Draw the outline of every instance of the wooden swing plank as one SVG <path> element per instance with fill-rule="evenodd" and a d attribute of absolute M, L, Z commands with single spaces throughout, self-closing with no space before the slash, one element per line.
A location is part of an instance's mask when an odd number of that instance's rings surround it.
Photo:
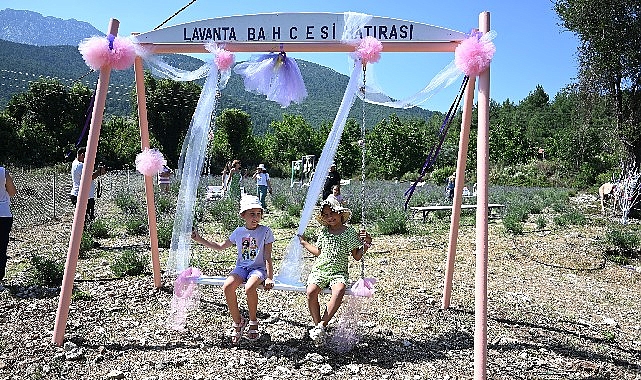
<path fill-rule="evenodd" d="M 302 283 L 296 284 L 290 284 L 279 281 L 275 279 L 275 284 L 272 290 L 290 291 L 297 292 L 306 293 L 306 285 Z M 222 286 L 226 280 L 227 276 L 208 276 L 204 275 L 195 279 L 194 283 L 205 285 Z M 353 295 L 351 289 L 351 285 L 346 287 L 345 295 Z M 321 293 L 327 294 L 331 294 L 331 288 L 324 288 Z M 259 288 L 264 289 L 262 285 Z"/>

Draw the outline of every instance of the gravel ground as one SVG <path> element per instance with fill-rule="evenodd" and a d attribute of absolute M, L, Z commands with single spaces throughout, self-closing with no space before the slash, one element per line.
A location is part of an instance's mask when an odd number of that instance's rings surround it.
<path fill-rule="evenodd" d="M 373 299 L 345 301 L 330 331 L 336 339 L 343 324 L 341 316 L 358 335 L 358 342 L 347 348 L 331 343 L 316 348 L 306 334 L 311 324 L 303 293 L 271 291 L 259 293 L 260 341 L 231 346 L 227 336 L 231 323 L 220 288 L 201 286 L 199 307 L 190 313 L 185 333 L 165 328 L 172 291 L 171 278 L 166 277 L 162 288 L 154 289 L 151 275 L 114 279 L 109 270 L 109 255 L 124 246 L 145 247 L 146 239 L 115 238 L 100 240 L 101 245 L 79 262 L 76 286 L 79 296 L 72 302 L 63 348 L 52 344 L 52 332 L 58 304 L 59 288 L 25 287 L 23 278 L 28 269 L 28 257 L 35 252 L 53 252 L 64 257 L 69 237 L 70 215 L 57 223 L 12 232 L 8 275 L 0 292 L 0 379 L 414 379 L 472 379 L 474 372 L 474 225 L 461 225 L 450 307 L 444 311 L 441 307 L 449 226 L 437 227 L 422 236 L 375 236 L 374 245 L 366 258 L 365 275 L 379 279 Z M 489 227 L 490 244 L 488 270 L 488 344 L 487 369 L 488 379 L 641 379 L 641 318 L 638 305 L 641 274 L 639 265 L 620 266 L 604 259 L 599 216 L 582 226 L 534 232 L 515 237 L 505 234 L 502 224 L 493 220 Z M 276 230 L 275 252 L 282 252 L 293 232 L 288 230 Z M 361 266 L 353 261 L 350 271 L 353 278 L 358 278 Z M 242 311 L 246 312 L 243 294 L 239 296 Z M 264 221 L 268 226 L 275 214 L 268 214 Z"/>

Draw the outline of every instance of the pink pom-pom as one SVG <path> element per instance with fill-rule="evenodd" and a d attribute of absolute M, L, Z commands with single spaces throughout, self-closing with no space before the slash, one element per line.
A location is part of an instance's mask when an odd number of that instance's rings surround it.
<path fill-rule="evenodd" d="M 477 76 L 482 72 L 487 69 L 492 59 L 496 49 L 495 46 L 491 40 L 480 38 L 480 34 L 474 34 L 463 41 L 455 48 L 455 65 L 466 75 L 473 77 Z"/>
<path fill-rule="evenodd" d="M 219 70 L 223 71 L 227 70 L 234 64 L 235 58 L 233 53 L 224 49 L 216 49 L 215 53 L 215 57 L 214 61 Z"/>
<path fill-rule="evenodd" d="M 118 70 L 123 70 L 127 69 L 133 65 L 136 55 L 135 46 L 133 42 L 130 38 L 116 37 L 113 43 L 113 48 L 111 51 L 111 55 L 110 62 L 113 69 Z"/>
<path fill-rule="evenodd" d="M 372 297 L 375 291 L 374 285 L 376 282 L 376 278 L 362 278 L 352 285 L 351 290 L 353 295 L 363 297 Z"/>
<path fill-rule="evenodd" d="M 356 55 L 360 58 L 363 64 L 372 63 L 378 62 L 380 58 L 383 47 L 382 42 L 371 36 L 367 36 L 362 39 L 356 51 Z"/>
<path fill-rule="evenodd" d="M 161 152 L 156 149 L 147 149 L 147 148 L 137 155 L 135 161 L 136 169 L 142 174 L 146 176 L 152 176 L 157 174 L 163 167 L 164 162 L 164 158 Z"/>
<path fill-rule="evenodd" d="M 112 48 L 110 48 L 110 42 L 108 38 L 95 36 L 84 40 L 79 44 L 79 50 L 88 66 L 94 70 L 98 70 L 106 65 L 110 65 L 113 69 L 122 70 L 129 68 L 133 65 L 136 55 L 134 43 L 131 39 L 127 38 L 115 37 L 112 44 Z"/>

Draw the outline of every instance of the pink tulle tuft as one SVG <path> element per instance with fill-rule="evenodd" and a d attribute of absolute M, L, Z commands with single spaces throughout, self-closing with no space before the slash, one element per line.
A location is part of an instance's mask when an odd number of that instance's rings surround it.
<path fill-rule="evenodd" d="M 94 70 L 98 70 L 104 66 L 109 65 L 114 69 L 119 70 L 123 70 L 132 66 L 136 56 L 135 47 L 133 42 L 130 38 L 115 37 L 112 48 L 110 50 L 110 43 L 108 38 L 95 36 L 84 40 L 79 45 L 79 50 L 88 66 Z"/>
<path fill-rule="evenodd" d="M 492 41 L 482 39 L 479 34 L 474 34 L 461 42 L 455 50 L 455 65 L 466 75 L 473 77 L 477 76 L 482 72 L 487 69 L 492 59 L 496 49 Z"/>
<path fill-rule="evenodd" d="M 181 272 L 174 284 L 174 293 L 170 305 L 170 310 L 167 322 L 167 327 L 179 331 L 185 331 L 188 311 L 197 307 L 199 302 L 198 284 L 194 281 L 203 274 L 198 268 L 190 267 Z"/>
<path fill-rule="evenodd" d="M 138 154 L 135 161 L 136 169 L 142 174 L 146 176 L 151 176 L 155 175 L 163 168 L 164 158 L 161 152 L 156 149 L 144 149 L 144 151 Z"/>
<path fill-rule="evenodd" d="M 127 69 L 133 65 L 136 55 L 135 46 L 131 39 L 128 38 L 116 37 L 113 44 L 113 50 L 111 50 L 111 60 L 110 62 L 113 69 L 118 70 L 123 70 Z"/>
<path fill-rule="evenodd" d="M 351 289 L 353 295 L 363 297 L 372 297 L 375 291 L 374 284 L 378 281 L 374 278 L 362 278 L 352 285 Z"/>
<path fill-rule="evenodd" d="M 215 63 L 220 71 L 228 70 L 235 62 L 235 58 L 233 53 L 224 49 L 216 49 L 215 56 Z"/>
<path fill-rule="evenodd" d="M 378 40 L 372 36 L 368 36 L 363 38 L 358 46 L 356 51 L 356 55 L 360 58 L 363 64 L 371 63 L 375 63 L 379 61 L 381 56 L 381 52 L 383 49 L 382 43 Z"/>

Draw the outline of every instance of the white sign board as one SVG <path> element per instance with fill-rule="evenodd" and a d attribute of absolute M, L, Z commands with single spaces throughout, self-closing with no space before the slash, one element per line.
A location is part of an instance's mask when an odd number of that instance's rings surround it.
<path fill-rule="evenodd" d="M 222 17 L 191 22 L 168 27 L 140 34 L 136 37 L 139 43 L 196 43 L 200 44 L 208 42 L 224 43 L 259 42 L 341 42 L 344 25 L 344 13 L 271 13 L 262 14 Z M 396 19 L 374 16 L 361 30 L 361 37 L 372 36 L 383 42 L 442 42 L 461 41 L 468 36 L 464 33 L 431 25 Z"/>

